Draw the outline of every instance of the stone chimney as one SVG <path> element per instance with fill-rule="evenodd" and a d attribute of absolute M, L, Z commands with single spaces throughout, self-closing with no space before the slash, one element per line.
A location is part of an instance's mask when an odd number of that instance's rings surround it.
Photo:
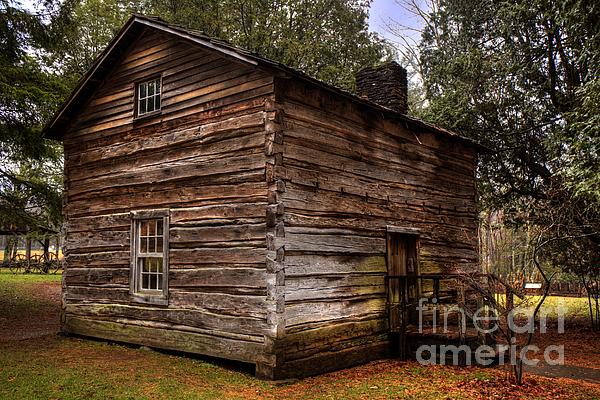
<path fill-rule="evenodd" d="M 356 74 L 356 85 L 357 95 L 368 100 L 406 115 L 408 110 L 407 93 L 407 71 L 396 62 L 392 61 L 376 67 L 368 67 L 361 70 Z"/>

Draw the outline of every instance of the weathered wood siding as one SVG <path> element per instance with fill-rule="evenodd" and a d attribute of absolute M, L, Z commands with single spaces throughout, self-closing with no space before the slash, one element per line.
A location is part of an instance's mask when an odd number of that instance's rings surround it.
<path fill-rule="evenodd" d="M 423 130 L 410 130 L 405 123 L 383 119 L 382 115 L 359 104 L 297 80 L 277 81 L 276 85 L 277 100 L 282 110 L 282 156 L 274 175 L 284 183 L 285 191 L 282 195 L 284 211 L 281 244 L 284 252 L 285 336 L 282 353 L 283 363 L 282 374 L 312 373 L 383 356 L 389 351 L 386 304 L 386 225 L 420 230 L 420 273 L 433 273 L 456 269 L 473 270 L 477 262 L 477 234 L 474 172 L 476 151 L 460 143 Z"/>
<path fill-rule="evenodd" d="M 265 99 L 272 97 L 273 78 L 268 74 L 225 58 L 173 37 L 147 30 L 132 45 L 81 111 L 64 136 L 67 237 L 66 273 L 64 279 L 63 327 L 67 332 L 254 362 L 267 362 L 264 336 L 268 329 L 267 319 L 266 218 L 268 187 L 265 177 Z M 132 302 L 129 293 L 130 257 L 130 210 L 170 208 L 169 303 L 167 307 L 146 305 Z M 162 111 L 160 115 L 134 120 L 134 82 L 162 73 Z"/>
<path fill-rule="evenodd" d="M 70 125 L 64 137 L 67 236 L 66 269 L 63 282 L 63 329 L 68 332 L 257 363 L 257 376 L 272 378 L 312 374 L 386 356 L 390 350 L 386 304 L 386 226 L 391 225 L 420 231 L 420 273 L 473 269 L 476 264 L 475 150 L 455 140 L 388 119 L 372 108 L 296 78 L 275 79 L 272 74 L 147 28 L 122 56 Z M 131 210 L 169 209 L 169 301 L 167 306 L 140 304 L 130 296 Z M 162 110 L 160 114 L 134 120 L 134 82 L 162 75 Z"/>

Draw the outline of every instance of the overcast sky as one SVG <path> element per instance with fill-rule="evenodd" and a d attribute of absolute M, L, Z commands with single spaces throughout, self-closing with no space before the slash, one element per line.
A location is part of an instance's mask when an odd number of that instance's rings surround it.
<path fill-rule="evenodd" d="M 370 30 L 379 33 L 381 36 L 397 43 L 398 39 L 385 27 L 392 21 L 394 21 L 411 28 L 418 29 L 422 28 L 422 20 L 414 15 L 403 6 L 406 0 L 374 0 L 371 6 L 369 22 Z M 410 35 L 413 39 L 418 41 L 419 37 L 419 33 L 414 31 L 407 30 L 403 31 L 403 35 Z M 415 0 L 420 7 L 426 8 L 426 0 Z"/>

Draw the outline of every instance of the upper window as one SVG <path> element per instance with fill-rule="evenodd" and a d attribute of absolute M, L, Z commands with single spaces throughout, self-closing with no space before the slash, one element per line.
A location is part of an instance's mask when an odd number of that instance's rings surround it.
<path fill-rule="evenodd" d="M 168 211 L 142 211 L 133 214 L 132 257 L 132 291 L 138 300 L 146 301 L 154 303 L 161 303 L 166 301 L 168 293 Z"/>
<path fill-rule="evenodd" d="M 137 117 L 142 116 L 160 110 L 161 106 L 161 81 L 160 77 L 155 79 L 143 82 L 137 84 L 136 92 L 137 100 Z"/>

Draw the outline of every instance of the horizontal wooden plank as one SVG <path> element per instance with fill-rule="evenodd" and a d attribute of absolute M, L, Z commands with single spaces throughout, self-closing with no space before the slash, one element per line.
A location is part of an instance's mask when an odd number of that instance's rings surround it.
<path fill-rule="evenodd" d="M 72 234 L 76 232 L 109 230 L 112 231 L 122 231 L 129 230 L 131 225 L 131 218 L 129 213 L 119 213 L 117 214 L 111 214 L 88 217 L 76 218 L 72 218 L 67 221 L 65 227 L 66 231 Z"/>
<path fill-rule="evenodd" d="M 151 117 L 143 121 L 146 123 L 150 122 L 159 118 L 161 123 L 182 116 L 173 114 L 181 110 L 192 107 L 202 105 L 216 100 L 221 101 L 231 96 L 236 96 L 244 93 L 248 94 L 260 88 L 265 88 L 259 92 L 264 95 L 272 91 L 272 77 L 268 76 L 263 73 L 252 73 L 233 79 L 228 80 L 204 87 L 200 90 L 187 93 L 183 95 L 169 97 L 168 92 L 162 94 L 161 109 L 159 116 Z M 105 120 L 95 120 L 87 124 L 83 124 L 79 126 L 70 134 L 72 139 L 81 136 L 88 135 L 123 126 L 127 126 L 130 130 L 134 121 L 132 112 L 123 112 L 125 113 L 113 116 Z M 257 91 L 253 96 L 259 95 Z"/>
<path fill-rule="evenodd" d="M 196 248 L 176 249 L 170 250 L 170 263 L 174 265 L 180 264 L 184 265 L 193 264 L 191 265 L 223 263 L 240 264 L 257 264 L 266 262 L 266 245 L 265 248 L 253 247 L 216 248 Z"/>
<path fill-rule="evenodd" d="M 239 74 L 233 78 L 220 82 L 214 83 L 189 92 L 180 94 L 173 96 L 166 94 L 164 100 L 161 104 L 165 109 L 188 106 L 190 104 L 196 104 L 210 100 L 215 98 L 215 94 L 219 97 L 225 97 L 232 94 L 271 84 L 273 78 L 261 71 L 250 72 L 248 69 L 246 74 Z"/>
<path fill-rule="evenodd" d="M 303 142 L 309 147 L 320 149 L 356 160 L 368 162 L 398 162 L 413 166 L 421 164 L 434 166 L 457 172 L 461 175 L 468 176 L 473 176 L 473 165 L 472 158 L 466 160 L 462 157 L 456 158 L 419 144 L 413 135 L 408 135 L 405 139 L 384 132 L 374 135 L 372 131 L 367 129 L 351 129 L 346 126 L 340 126 L 336 129 L 325 129 L 311 120 L 307 121 L 294 117 L 293 111 L 285 117 L 286 139 Z"/>
<path fill-rule="evenodd" d="M 365 218 L 374 217 L 382 217 L 394 221 L 400 221 L 404 219 L 426 223 L 437 220 L 445 222 L 450 225 L 456 225 L 475 224 L 476 216 L 473 208 L 466 209 L 446 210 L 442 213 L 440 209 L 435 207 L 429 207 L 425 204 L 418 205 L 390 202 L 380 199 L 369 198 L 366 192 L 364 196 L 351 195 L 342 191 L 337 192 L 314 189 L 293 183 L 286 182 L 286 191 L 283 196 L 286 210 L 291 210 L 298 213 L 318 213 L 354 217 L 361 216 Z"/>
<path fill-rule="evenodd" d="M 252 295 L 240 293 L 236 294 L 217 292 L 210 292 L 186 288 L 184 289 L 171 289 L 169 293 L 169 302 L 170 306 L 175 307 L 198 309 L 219 314 L 234 315 L 263 319 L 267 317 L 268 305 L 265 292 L 261 295 Z"/>
<path fill-rule="evenodd" d="M 313 158 L 311 162 L 298 162 L 291 157 L 285 160 L 285 165 L 277 167 L 277 175 L 283 179 L 315 189 L 321 189 L 358 195 L 381 199 L 391 202 L 399 202 L 414 205 L 420 205 L 425 203 L 432 207 L 447 209 L 472 203 L 474 199 L 473 184 L 463 185 L 456 184 L 452 181 L 437 185 L 433 176 L 427 177 L 423 174 L 413 178 L 405 178 L 405 174 L 371 166 L 365 168 L 372 168 L 374 172 L 368 175 L 362 174 L 356 174 L 348 169 L 342 169 L 342 164 L 337 168 L 313 164 L 317 159 Z M 447 199 L 446 203 L 442 202 L 443 198 Z"/>
<path fill-rule="evenodd" d="M 372 237 L 353 235 L 327 234 L 314 234 L 292 233 L 286 232 L 286 237 L 281 240 L 285 243 L 286 252 L 304 252 L 325 253 L 364 254 L 381 254 L 386 252 L 386 242 L 385 238 Z"/>
<path fill-rule="evenodd" d="M 67 304 L 65 313 L 82 317 L 99 317 L 105 319 L 125 318 L 146 321 L 153 321 L 186 326 L 212 331 L 219 336 L 226 336 L 230 333 L 255 336 L 260 337 L 261 343 L 266 332 L 267 324 L 265 319 L 230 315 L 221 315 L 196 309 L 172 308 L 165 308 L 137 305 L 109 304 L 94 303 L 87 303 L 83 304 Z"/>
<path fill-rule="evenodd" d="M 144 38 L 140 38 L 136 44 L 135 48 L 130 50 L 129 53 L 124 56 L 121 63 L 127 63 L 148 55 L 165 48 L 172 46 L 176 43 L 175 39 L 171 37 L 159 35 L 148 35 Z"/>
<path fill-rule="evenodd" d="M 264 222 L 256 224 L 223 224 L 219 226 L 200 226 L 194 227 L 172 228 L 170 231 L 170 239 L 171 243 L 188 244 L 195 245 L 207 242 L 239 241 L 248 240 L 264 240 L 266 237 L 266 225 Z"/>
<path fill-rule="evenodd" d="M 387 272 L 386 260 L 384 255 L 374 256 L 320 255 L 286 255 L 285 260 L 285 269 L 286 279 L 289 277 L 329 275 L 328 276 L 337 274 L 345 276 L 350 273 L 381 274 Z"/>
<path fill-rule="evenodd" d="M 124 188 L 144 184 L 152 184 L 159 188 L 163 184 L 170 181 L 229 174 L 264 169 L 265 162 L 263 153 L 251 149 L 233 153 L 228 157 L 223 156 L 211 158 L 203 156 L 172 162 L 166 162 L 156 165 L 135 168 L 131 167 L 126 172 L 108 174 L 103 177 L 83 179 L 79 181 L 70 181 L 69 196 L 74 199 L 79 195 L 90 192 L 96 192 L 106 189 Z"/>
<path fill-rule="evenodd" d="M 186 155 L 183 149 L 189 147 L 198 151 L 198 147 L 202 148 L 203 154 L 214 154 L 224 151 L 255 147 L 254 141 L 257 135 L 249 137 L 242 134 L 245 129 L 264 127 L 264 112 L 255 112 L 247 115 L 237 115 L 233 117 L 225 116 L 225 119 L 185 128 L 176 129 L 151 135 L 147 134 L 133 141 L 119 142 L 91 150 L 78 153 L 69 158 L 69 163 L 73 169 L 71 179 L 77 179 L 77 170 L 87 171 L 76 166 L 116 159 L 131 162 L 131 157 L 141 154 L 159 154 L 158 152 L 167 149 L 174 153 L 173 149 L 177 149 L 176 153 Z M 235 136 L 231 137 L 225 136 L 225 133 L 236 132 Z M 224 140 L 224 143 L 218 143 Z"/>
<path fill-rule="evenodd" d="M 342 300 L 338 299 L 329 301 L 310 301 L 294 304 L 286 304 L 285 313 L 286 327 L 293 327 L 297 325 L 328 321 L 332 323 L 340 322 L 347 318 L 363 317 L 369 315 L 372 317 L 384 317 L 387 311 L 386 306 L 386 300 L 384 296 L 378 296 L 373 298 L 368 297 L 363 299 Z"/>
<path fill-rule="evenodd" d="M 318 349 L 333 344 L 339 340 L 344 340 L 345 338 L 371 336 L 387 331 L 388 327 L 388 322 L 387 318 L 375 318 L 368 316 L 364 318 L 349 318 L 341 322 L 332 324 L 328 322 L 311 326 L 301 326 L 302 330 L 287 329 L 285 335 L 282 339 L 282 344 L 285 349 L 285 354 L 291 354 L 306 349 Z"/>
<path fill-rule="evenodd" d="M 136 192 L 111 196 L 98 196 L 78 202 L 69 200 L 65 208 L 70 217 L 86 216 L 108 213 L 117 213 L 134 209 L 175 207 L 184 205 L 193 206 L 198 206 L 226 202 L 241 202 L 246 203 L 254 201 L 266 201 L 267 195 L 266 182 L 251 182 L 249 183 L 197 186 L 181 186 L 176 188 L 146 192 Z"/>
<path fill-rule="evenodd" d="M 288 334 L 284 337 L 285 347 L 284 359 L 288 361 L 301 359 L 325 353 L 334 353 L 361 345 L 385 342 L 389 340 L 389 331 L 387 319 L 372 319 L 364 321 L 350 321 L 347 323 L 336 324 L 309 330 Z"/>
<path fill-rule="evenodd" d="M 216 122 L 228 118 L 264 111 L 264 98 L 260 96 L 253 96 L 253 93 L 242 93 L 235 96 L 231 96 L 226 99 L 216 100 L 177 114 L 175 117 L 167 120 L 152 118 L 137 121 L 136 125 L 116 127 L 107 131 L 78 136 L 67 135 L 64 139 L 65 152 L 67 161 L 76 156 L 81 152 L 93 149 L 101 149 L 107 146 L 128 143 L 133 143 L 146 137 L 151 137 L 157 135 L 167 135 L 171 132 L 177 132 L 192 128 L 197 130 L 200 125 Z"/>
<path fill-rule="evenodd" d="M 189 287 L 200 288 L 214 286 L 237 287 L 262 288 L 266 287 L 266 272 L 264 268 L 232 267 L 219 266 L 221 267 L 190 268 L 182 269 L 173 268 L 169 270 L 169 288 L 182 288 Z M 99 267 L 89 268 L 81 268 L 69 267 L 65 272 L 65 281 L 67 285 L 98 284 L 120 284 L 127 285 L 129 282 L 130 272 L 130 268 L 103 268 Z"/>
<path fill-rule="evenodd" d="M 64 297 L 67 303 L 84 302 L 100 302 L 112 304 L 115 303 L 127 303 L 131 302 L 130 291 L 129 285 L 109 285 L 111 286 L 102 285 L 92 286 L 84 284 L 84 285 L 67 284 L 63 290 Z"/>
<path fill-rule="evenodd" d="M 118 231 L 98 230 L 96 231 L 76 232 L 72 234 L 68 233 L 65 239 L 65 245 L 70 254 L 85 253 L 93 251 L 103 251 L 105 252 L 110 250 L 121 251 L 128 249 L 130 246 L 130 231 Z"/>
<path fill-rule="evenodd" d="M 408 124 L 396 118 L 386 119 L 381 113 L 357 103 L 350 102 L 341 97 L 316 87 L 307 88 L 305 83 L 298 80 L 289 80 L 278 84 L 281 101 L 285 106 L 287 115 L 295 119 L 302 119 L 330 130 L 339 130 L 366 131 L 374 138 L 378 138 L 384 135 L 400 138 L 422 146 L 426 146 L 455 157 L 473 161 L 475 157 L 475 150 L 459 143 L 452 139 L 413 126 L 413 133 L 408 128 Z M 322 104 L 328 104 L 325 109 Z"/>
<path fill-rule="evenodd" d="M 102 268 L 98 267 L 92 268 L 81 268 L 69 267 L 64 272 L 66 285 L 76 285 L 93 284 L 112 285 L 116 284 L 125 285 L 129 285 L 130 268 Z"/>
<path fill-rule="evenodd" d="M 285 296 L 286 304 L 291 304 L 294 302 L 302 302 L 307 300 L 330 299 L 345 299 L 343 298 L 377 295 L 385 296 L 386 290 L 384 274 L 375 275 L 355 274 L 348 274 L 340 275 L 336 275 L 313 277 L 290 277 L 286 276 L 285 283 Z"/>
<path fill-rule="evenodd" d="M 376 360 L 391 357 L 391 343 L 382 334 L 376 340 L 366 341 L 358 341 L 359 344 L 332 351 L 319 352 L 312 356 L 299 359 L 286 361 L 281 367 L 277 369 L 275 377 L 279 379 L 304 377 L 317 374 L 338 370 L 343 367 L 346 368 Z"/>
<path fill-rule="evenodd" d="M 171 214 L 170 223 L 174 226 L 186 224 L 193 224 L 198 221 L 213 220 L 234 220 L 246 218 L 265 218 L 267 203 L 240 203 L 212 205 L 200 207 L 176 208 L 171 210 Z"/>
<path fill-rule="evenodd" d="M 182 308 L 202 311 L 203 312 L 252 318 L 265 319 L 268 311 L 268 303 L 266 299 L 266 290 L 259 294 L 252 294 L 242 288 L 230 288 L 225 294 L 223 289 L 216 291 L 200 291 L 193 288 L 180 289 L 172 288 L 169 292 L 169 307 Z M 81 285 L 67 284 L 64 294 L 68 304 L 82 303 L 121 304 L 134 304 L 130 294 L 129 285 L 97 285 L 91 284 Z"/>
<path fill-rule="evenodd" d="M 200 288 L 212 286 L 235 287 L 262 288 L 266 287 L 266 270 L 263 268 L 245 268 L 241 267 L 233 268 L 222 267 L 218 268 L 171 269 L 169 272 L 169 288 L 185 288 L 187 287 Z"/>
<path fill-rule="evenodd" d="M 159 348 L 226 358 L 246 362 L 270 362 L 269 357 L 265 356 L 264 344 L 209 335 L 205 333 L 194 332 L 182 330 L 180 326 L 156 323 L 152 326 L 134 325 L 132 321 L 121 320 L 117 322 L 98 320 L 67 315 L 62 330 L 71 333 L 116 341 L 131 343 Z"/>
<path fill-rule="evenodd" d="M 117 268 L 130 265 L 130 260 L 131 254 L 129 250 L 122 251 L 108 251 L 76 253 L 68 253 L 65 257 L 65 262 L 67 267 L 79 268 L 90 267 L 117 267 Z"/>
<path fill-rule="evenodd" d="M 235 64 L 219 56 L 208 56 L 207 62 L 197 63 L 194 65 L 188 65 L 169 71 L 169 75 L 163 78 L 163 91 L 168 92 L 173 96 L 188 92 L 203 86 L 207 86 L 217 83 L 236 78 L 241 74 L 246 74 L 250 71 Z"/>
<path fill-rule="evenodd" d="M 415 229 L 419 232 L 420 238 L 433 242 L 449 244 L 454 243 L 463 244 L 468 243 L 472 245 L 473 239 L 469 232 L 473 232 L 476 225 L 476 220 L 463 220 L 461 225 L 455 221 L 451 224 L 445 222 L 446 217 L 430 220 L 423 217 L 418 218 L 418 214 L 412 212 L 410 220 L 406 214 L 398 216 L 403 219 L 394 219 L 390 217 L 364 216 L 350 216 L 341 214 L 333 215 L 329 214 L 305 215 L 291 211 L 287 211 L 284 216 L 286 232 L 301 232 L 308 233 L 331 232 L 359 232 L 360 235 L 385 237 L 388 226 L 400 225 L 400 228 Z"/>
<path fill-rule="evenodd" d="M 397 182 L 412 186 L 424 186 L 428 184 L 435 189 L 435 181 L 442 189 L 454 188 L 461 189 L 465 187 L 473 190 L 474 178 L 472 166 L 468 172 L 452 171 L 449 166 L 435 166 L 425 163 L 408 162 L 402 159 L 402 155 L 396 155 L 385 160 L 381 160 L 373 157 L 363 156 L 358 160 L 350 158 L 342 154 L 333 152 L 338 150 L 329 148 L 322 144 L 318 149 L 309 147 L 305 144 L 306 140 L 291 140 L 286 137 L 284 144 L 284 151 L 286 155 L 285 164 L 290 159 L 295 160 L 297 165 L 317 166 L 318 169 L 327 168 L 332 170 L 332 175 L 339 171 L 348 173 L 353 176 L 361 178 L 369 178 L 389 182 Z M 453 179 L 449 183 L 448 179 Z"/>

